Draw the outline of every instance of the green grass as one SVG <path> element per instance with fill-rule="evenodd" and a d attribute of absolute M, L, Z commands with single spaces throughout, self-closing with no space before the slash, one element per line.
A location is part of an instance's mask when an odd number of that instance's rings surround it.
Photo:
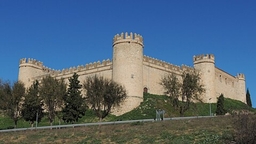
<path fill-rule="evenodd" d="M 140 106 L 129 112 L 115 118 L 114 120 L 125 120 L 146 119 L 154 119 L 156 116 L 156 109 L 160 109 L 165 110 L 165 117 L 180 117 L 179 110 L 175 109 L 170 105 L 171 103 L 169 97 L 149 94 L 145 94 L 144 96 L 144 100 L 140 105 Z M 184 116 L 206 116 L 210 115 L 210 104 L 208 103 L 196 103 L 191 105 L 189 110 L 185 112 Z M 255 109 L 250 107 L 247 105 L 239 101 L 226 98 L 225 98 L 224 102 L 224 106 L 226 110 L 230 113 L 231 113 L 235 110 L 246 110 L 255 113 Z M 216 103 L 211 103 L 211 113 L 215 114 L 216 108 Z"/>
<path fill-rule="evenodd" d="M 230 113 L 232 113 L 234 111 L 240 110 L 244 110 L 252 112 L 254 112 L 255 114 L 256 110 L 253 108 L 252 108 L 240 101 L 231 99 L 229 98 L 225 98 L 224 102 L 224 106 L 226 110 Z"/>
<path fill-rule="evenodd" d="M 160 109 L 165 110 L 165 117 L 179 117 L 180 115 L 178 110 L 173 108 L 170 104 L 171 103 L 169 97 L 165 96 L 149 94 L 145 94 L 144 97 L 144 101 L 138 107 L 131 111 L 120 116 L 111 115 L 111 114 L 106 117 L 103 121 L 116 121 L 125 120 L 148 119 L 155 119 L 156 115 L 156 109 Z M 225 109 L 230 113 L 240 110 L 247 111 L 251 111 L 249 112 L 255 113 L 255 109 L 254 109 L 239 101 L 226 98 L 225 97 L 224 105 Z M 197 104 L 192 104 L 189 110 L 185 112 L 184 116 L 206 116 L 210 114 L 209 109 L 210 105 L 207 103 L 195 103 Z M 80 119 L 77 123 L 83 123 L 98 122 L 99 120 L 94 114 L 92 110 L 88 110 L 87 112 L 86 110 L 85 116 Z M 1 114 L 0 117 L 0 129 L 5 129 L 13 127 L 14 123 L 11 119 Z M 21 118 L 18 122 L 18 128 L 23 128 L 30 127 L 29 123 L 22 119 Z M 48 126 L 50 125 L 46 114 L 45 116 L 42 120 L 38 125 L 39 126 Z M 216 109 L 216 103 L 212 103 L 211 105 L 212 113 L 215 113 Z M 59 121 L 56 117 L 52 125 L 59 125 Z M 66 124 L 61 120 L 60 120 L 61 124 Z"/>
<path fill-rule="evenodd" d="M 180 120 L 176 120 L 153 122 L 155 115 L 155 109 L 161 109 L 165 110 L 165 117 L 174 117 L 179 116 L 179 112 L 170 105 L 170 101 L 168 97 L 149 94 L 144 96 L 144 100 L 140 106 L 131 111 L 120 116 L 109 115 L 102 121 L 126 120 L 143 119 L 152 119 L 152 122 L 137 122 L 126 124 L 104 125 L 62 129 L 29 131 L 4 133 L 0 133 L 0 144 L 3 143 L 80 143 L 78 144 L 87 143 L 155 143 L 173 143 L 177 144 L 190 143 L 206 144 L 211 143 L 228 143 L 234 139 L 234 130 L 233 125 L 235 121 L 234 116 L 222 116 L 211 118 Z M 241 102 L 229 99 L 225 99 L 224 107 L 230 113 L 237 111 L 249 111 L 255 114 L 255 109 L 249 107 Z M 191 106 L 191 109 L 185 112 L 185 116 L 209 115 L 209 104 L 199 103 Z M 98 118 L 94 116 L 93 111 L 88 110 L 83 118 L 79 119 L 78 123 L 98 122 Z M 0 118 L 0 128 L 6 128 L 9 126 L 14 126 L 12 120 L 2 115 Z M 18 127 L 29 127 L 29 123 L 21 119 L 18 122 Z M 38 126 L 50 125 L 49 124 L 47 117 L 44 117 Z M 216 109 L 216 103 L 211 104 L 213 114 Z M 54 125 L 58 125 L 58 119 L 56 118 Z"/>

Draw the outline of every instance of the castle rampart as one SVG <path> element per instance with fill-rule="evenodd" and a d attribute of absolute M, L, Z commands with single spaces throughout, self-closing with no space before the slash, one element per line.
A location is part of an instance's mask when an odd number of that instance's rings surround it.
<path fill-rule="evenodd" d="M 139 35 L 131 33 L 130 34 L 126 33 L 125 32 L 125 36 L 122 32 L 121 35 L 116 35 L 113 40 L 113 72 L 112 76 L 113 80 L 114 81 L 124 86 L 127 92 L 128 97 L 126 99 L 122 105 L 117 109 L 116 113 L 121 113 L 130 111 L 134 108 L 138 106 L 143 100 L 143 46 L 143 38 Z"/>
<path fill-rule="evenodd" d="M 215 63 L 215 58 L 213 54 L 207 54 L 203 55 L 198 55 L 193 57 L 194 64 L 203 63 Z"/>
<path fill-rule="evenodd" d="M 218 96 L 221 94 L 228 98 L 235 99 L 239 100 L 245 103 L 247 98 L 240 95 L 245 95 L 245 83 L 243 83 L 245 80 L 245 78 L 243 74 L 239 74 L 236 76 L 231 75 L 228 73 L 216 67 L 216 73 L 215 78 L 216 84 L 215 82 L 216 88 L 216 96 Z"/>
<path fill-rule="evenodd" d="M 193 57 L 194 67 L 183 65 L 179 66 L 147 56 L 143 56 L 143 39 L 141 35 L 134 33 L 122 33 L 114 36 L 113 41 L 113 60 L 103 60 L 102 62 L 98 61 L 84 65 L 80 65 L 75 67 L 66 68 L 61 70 L 54 70 L 43 65 L 43 63 L 34 59 L 28 59 L 24 58 L 20 60 L 19 67 L 19 80 L 25 83 L 25 87 L 29 87 L 35 79 L 40 80 L 45 76 L 49 75 L 58 79 L 63 78 L 67 84 L 68 82 L 68 78 L 72 76 L 76 72 L 79 76 L 79 81 L 84 82 L 88 76 L 99 75 L 117 82 L 125 87 L 129 96 L 124 103 L 118 108 L 114 110 L 114 114 L 119 115 L 128 111 L 129 111 L 138 106 L 143 99 L 143 91 L 146 87 L 149 93 L 162 95 L 165 91 L 160 84 L 162 78 L 167 75 L 173 73 L 180 79 L 182 74 L 184 71 L 197 70 L 199 73 L 206 92 L 201 96 L 204 102 L 216 102 L 218 96 L 222 93 L 226 97 L 246 102 L 245 91 L 245 78 L 244 74 L 238 74 L 237 76 L 233 76 L 226 72 L 216 67 L 215 66 L 215 58 L 213 54 L 199 55 Z"/>
<path fill-rule="evenodd" d="M 158 69 L 162 71 L 171 72 L 179 75 L 182 74 L 183 71 L 189 70 L 193 70 L 195 68 L 185 65 L 180 66 L 174 65 L 172 64 L 164 61 L 149 57 L 150 56 L 144 56 L 143 62 L 145 66 L 146 65 L 153 68 Z"/>
<path fill-rule="evenodd" d="M 175 74 L 180 80 L 181 78 L 181 76 L 184 71 L 189 71 L 194 70 L 194 68 L 189 66 L 184 65 L 180 66 L 174 65 L 170 63 L 160 60 L 146 56 L 144 56 L 143 67 L 143 85 L 146 89 L 147 87 L 148 92 L 154 94 L 158 94 L 163 95 L 165 91 L 161 85 L 160 86 L 161 79 L 171 73 Z"/>
<path fill-rule="evenodd" d="M 201 79 L 201 82 L 205 90 L 205 92 L 202 96 L 202 100 L 205 102 L 215 102 L 217 101 L 216 92 L 216 88 L 214 84 L 215 84 L 215 59 L 213 54 L 208 54 L 204 55 L 200 55 L 196 56 L 193 57 L 194 67 L 197 71 L 199 71 Z"/>
<path fill-rule="evenodd" d="M 135 43 L 141 45 L 143 47 L 144 47 L 143 42 L 143 37 L 138 34 L 134 33 L 135 34 L 131 33 L 129 35 L 126 31 L 125 35 L 124 33 L 121 33 L 121 35 L 118 34 L 114 36 L 113 41 L 113 48 L 114 46 L 115 45 L 121 43 Z"/>
<path fill-rule="evenodd" d="M 88 75 L 97 74 L 101 72 L 103 76 L 105 71 L 112 71 L 112 63 L 109 59 L 92 63 L 87 64 L 83 66 L 83 65 L 78 66 L 76 67 L 72 67 L 60 70 L 55 70 L 47 67 L 43 65 L 43 63 L 34 59 L 29 59 L 24 58 L 20 60 L 20 63 L 19 68 L 20 66 L 19 75 L 19 80 L 23 81 L 24 82 L 26 87 L 28 87 L 32 84 L 34 80 L 38 79 L 42 79 L 44 76 L 49 75 L 58 79 L 63 78 L 67 80 L 68 82 L 68 78 L 72 76 L 75 71 L 81 78 L 81 76 Z M 111 74 L 107 74 L 109 75 L 105 77 L 112 78 Z"/>

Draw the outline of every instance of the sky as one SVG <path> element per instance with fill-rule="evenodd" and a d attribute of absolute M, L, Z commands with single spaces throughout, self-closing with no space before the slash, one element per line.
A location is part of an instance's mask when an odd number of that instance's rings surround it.
<path fill-rule="evenodd" d="M 97 61 L 112 59 L 112 40 L 115 35 L 124 32 L 133 32 L 142 35 L 144 39 L 144 54 L 176 65 L 184 65 L 193 66 L 193 56 L 201 54 L 214 54 L 215 58 L 215 65 L 234 76 L 238 73 L 244 73 L 246 77 L 246 87 L 250 91 L 253 107 L 256 107 L 256 80 L 255 76 L 256 30 L 256 0 L 250 0 L 245 1 L 239 0 L 150 0 L 45 0 L 41 1 L 29 0 L 24 1 L 18 0 L 0 0 L 0 79 L 11 81 L 18 81 L 19 60 L 22 58 L 32 58 L 43 62 L 45 66 L 54 69 L 60 70 Z"/>

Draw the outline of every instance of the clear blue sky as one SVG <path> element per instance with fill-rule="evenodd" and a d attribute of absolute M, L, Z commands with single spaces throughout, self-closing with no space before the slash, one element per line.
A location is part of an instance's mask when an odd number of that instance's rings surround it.
<path fill-rule="evenodd" d="M 256 106 L 255 62 L 256 56 L 256 0 L 250 0 L 245 1 L 239 0 L 198 0 L 194 1 L 190 0 L 185 1 L 181 0 L 163 0 L 159 1 L 141 0 L 75 0 L 45 0 L 41 1 L 31 0 L 0 0 L 0 78 L 4 80 L 16 81 L 18 76 L 18 67 L 20 58 L 33 58 L 43 62 L 47 66 L 54 69 L 62 69 L 97 61 L 112 58 L 112 39 L 114 35 L 123 32 L 134 32 L 140 34 L 144 37 L 144 54 L 159 59 L 178 65 L 185 64 L 193 67 L 192 55 L 211 53 L 215 55 L 216 62 L 216 66 L 224 70 L 233 75 L 240 73 L 244 73 L 246 77 L 246 87 L 250 90 L 253 106 Z"/>

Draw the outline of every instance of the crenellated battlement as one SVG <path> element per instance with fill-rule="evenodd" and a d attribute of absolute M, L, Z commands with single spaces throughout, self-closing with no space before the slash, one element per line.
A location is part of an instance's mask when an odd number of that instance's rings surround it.
<path fill-rule="evenodd" d="M 49 68 L 43 65 L 43 62 L 37 60 L 32 58 L 23 58 L 21 59 L 20 60 L 20 67 L 27 66 L 33 67 L 39 69 L 40 69 L 44 72 L 49 73 L 53 73 L 57 72 L 56 70 Z"/>
<path fill-rule="evenodd" d="M 182 64 L 184 65 L 181 66 L 181 70 L 184 71 L 190 71 L 195 69 L 187 65 Z"/>
<path fill-rule="evenodd" d="M 205 54 L 201 55 L 193 56 L 193 58 L 194 64 L 206 62 L 207 63 L 215 63 L 215 58 L 213 54 Z"/>
<path fill-rule="evenodd" d="M 43 63 L 34 59 L 27 58 L 29 59 L 24 58 L 20 60 L 20 65 L 26 65 L 27 67 L 27 63 L 29 65 L 33 64 L 31 65 L 39 66 L 36 68 L 40 68 L 46 75 L 50 74 L 55 76 L 60 75 L 73 74 L 74 72 L 78 72 L 85 71 L 93 69 L 102 68 L 102 67 L 112 65 L 112 63 L 110 59 L 104 60 L 101 62 L 99 61 L 91 63 L 85 65 L 81 65 L 74 67 L 72 67 L 60 70 L 55 70 L 47 67 L 43 65 Z"/>
<path fill-rule="evenodd" d="M 237 79 L 241 80 L 245 80 L 245 75 L 241 73 L 238 73 L 236 77 Z"/>
<path fill-rule="evenodd" d="M 141 35 L 134 33 L 131 32 L 129 35 L 126 31 L 125 35 L 124 33 L 119 34 L 121 35 L 117 34 L 115 35 L 113 39 L 113 46 L 118 43 L 135 43 L 139 44 L 143 46 L 143 37 Z"/>
<path fill-rule="evenodd" d="M 24 58 L 20 59 L 20 65 L 23 64 L 31 64 L 41 67 L 43 67 L 43 63 L 37 60 L 30 58 L 26 59 L 28 58 Z"/>
<path fill-rule="evenodd" d="M 160 60 L 147 56 L 144 55 L 143 60 L 145 62 L 150 63 L 148 64 L 152 64 L 162 67 L 164 69 L 166 69 L 178 72 L 179 73 L 180 73 L 186 70 L 192 70 L 193 68 L 189 66 L 185 65 L 179 66 L 173 64 Z"/>
<path fill-rule="evenodd" d="M 91 63 L 84 65 L 80 65 L 76 67 L 72 67 L 64 69 L 62 69 L 61 72 L 60 70 L 58 74 L 62 75 L 64 74 L 68 74 L 76 72 L 84 71 L 93 69 L 98 68 L 100 68 L 106 66 L 112 65 L 112 63 L 108 58 L 107 60 L 103 60 L 102 62 L 99 61 Z"/>
<path fill-rule="evenodd" d="M 213 60 L 215 59 L 213 54 L 204 54 L 202 55 L 198 55 L 193 57 L 193 60 L 196 61 L 200 60 L 204 60 L 208 59 Z"/>

